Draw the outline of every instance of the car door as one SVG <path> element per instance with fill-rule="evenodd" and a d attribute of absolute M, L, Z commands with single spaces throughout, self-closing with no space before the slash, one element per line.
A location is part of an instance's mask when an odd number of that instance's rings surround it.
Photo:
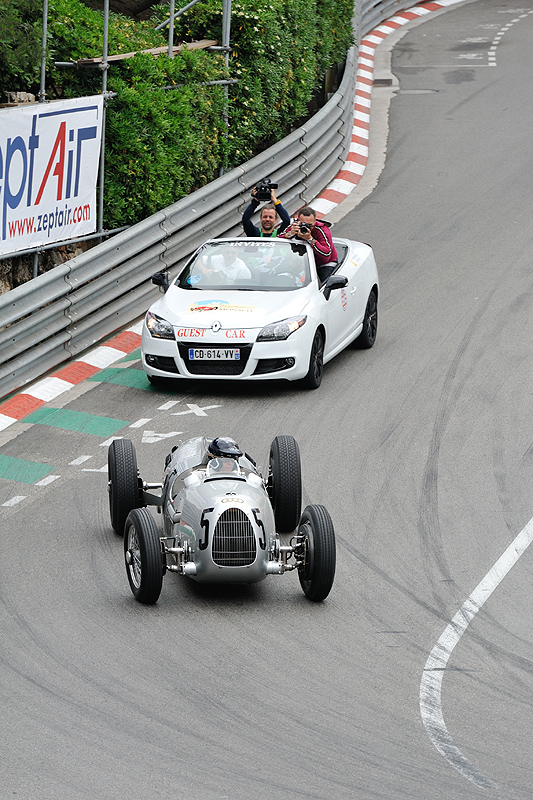
<path fill-rule="evenodd" d="M 349 256 L 341 264 L 335 274 L 345 276 L 349 282 L 345 287 L 333 290 L 326 301 L 324 294 L 324 288 L 320 289 L 324 300 L 323 311 L 326 324 L 326 341 L 325 356 L 328 357 L 333 351 L 337 352 L 353 338 L 355 330 L 362 320 L 366 304 L 366 299 L 362 297 L 363 293 L 357 281 L 358 269 L 357 261 Z"/>

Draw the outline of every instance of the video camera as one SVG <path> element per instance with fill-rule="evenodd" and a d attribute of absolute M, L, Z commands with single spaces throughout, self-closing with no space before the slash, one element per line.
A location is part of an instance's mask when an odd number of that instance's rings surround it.
<path fill-rule="evenodd" d="M 258 183 L 255 188 L 256 192 L 255 196 L 257 200 L 264 201 L 269 201 L 271 198 L 271 189 L 277 189 L 279 184 L 272 183 L 269 178 L 265 178 Z"/>

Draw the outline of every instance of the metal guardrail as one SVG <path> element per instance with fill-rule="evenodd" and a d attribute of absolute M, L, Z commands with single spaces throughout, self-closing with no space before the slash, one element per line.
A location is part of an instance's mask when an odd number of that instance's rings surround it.
<path fill-rule="evenodd" d="M 323 108 L 306 123 L 266 151 L 188 196 L 79 256 L 0 296 L 0 398 L 28 384 L 59 365 L 79 355 L 103 339 L 142 315 L 159 293 L 149 280 L 154 272 L 167 268 L 175 275 L 188 257 L 208 238 L 240 235 L 241 215 L 252 188 L 267 175 L 281 187 L 279 193 L 287 210 L 294 210 L 317 196 L 344 164 L 351 139 L 358 51 L 353 46 L 348 53 L 342 82 L 338 90 Z M 362 36 L 393 13 L 413 4 L 407 0 L 363 0 L 360 30 Z"/>

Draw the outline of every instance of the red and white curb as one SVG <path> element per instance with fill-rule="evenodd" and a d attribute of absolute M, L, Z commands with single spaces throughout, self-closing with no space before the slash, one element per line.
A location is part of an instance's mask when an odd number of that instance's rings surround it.
<path fill-rule="evenodd" d="M 0 432 L 33 412 L 41 406 L 57 397 L 93 375 L 99 371 L 106 368 L 138 348 L 141 343 L 142 321 L 124 331 L 111 340 L 89 352 L 80 359 L 73 361 L 53 374 L 31 385 L 4 403 L 0 405 Z"/>
<path fill-rule="evenodd" d="M 317 216 L 322 218 L 344 201 L 360 182 L 367 164 L 369 152 L 369 140 L 371 93 L 373 84 L 374 62 L 376 50 L 386 37 L 411 21 L 462 1 L 460 0 L 438 0 L 438 2 L 426 2 L 412 7 L 395 15 L 375 28 L 362 39 L 359 50 L 354 107 L 354 120 L 349 154 L 342 168 L 335 178 L 321 194 L 309 204 L 317 211 Z"/>

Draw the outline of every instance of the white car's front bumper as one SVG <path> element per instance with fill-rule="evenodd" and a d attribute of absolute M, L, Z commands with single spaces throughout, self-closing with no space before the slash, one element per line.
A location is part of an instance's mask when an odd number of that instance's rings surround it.
<path fill-rule="evenodd" d="M 197 339 L 180 339 L 179 341 L 152 337 L 144 324 L 142 336 L 142 367 L 149 376 L 167 378 L 213 379 L 234 380 L 263 380 L 274 379 L 299 380 L 307 374 L 309 367 L 309 357 L 314 330 L 308 324 L 294 333 L 286 340 L 263 342 L 254 341 L 260 331 L 256 329 L 247 331 L 244 339 L 237 341 L 225 340 L 211 334 L 205 342 Z M 239 349 L 240 358 L 236 360 L 189 360 L 188 355 L 189 348 L 200 348 L 204 350 L 213 349 Z"/>

